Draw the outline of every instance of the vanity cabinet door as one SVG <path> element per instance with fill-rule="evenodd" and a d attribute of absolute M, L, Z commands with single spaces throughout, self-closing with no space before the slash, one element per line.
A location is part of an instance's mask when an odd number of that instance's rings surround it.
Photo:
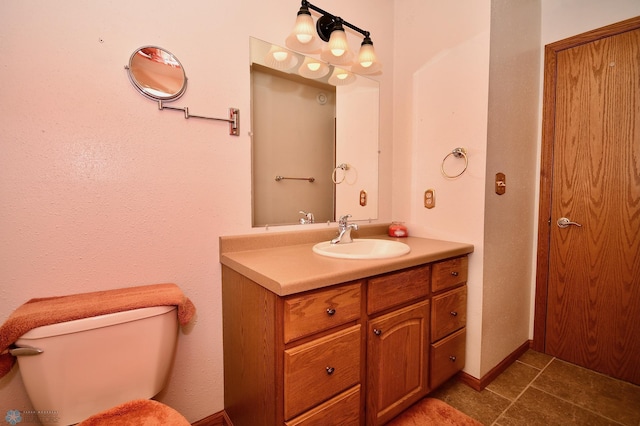
<path fill-rule="evenodd" d="M 429 300 L 423 301 L 368 321 L 367 341 L 367 425 L 379 425 L 384 424 L 428 393 L 429 319 Z"/>
<path fill-rule="evenodd" d="M 284 420 L 290 419 L 315 406 L 360 382 L 361 361 L 361 325 L 356 325 L 284 351 Z"/>

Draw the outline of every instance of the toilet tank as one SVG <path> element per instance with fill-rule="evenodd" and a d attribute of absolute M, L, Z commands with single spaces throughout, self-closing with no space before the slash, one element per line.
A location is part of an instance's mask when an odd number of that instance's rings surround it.
<path fill-rule="evenodd" d="M 44 326 L 32 329 L 16 341 L 16 346 L 37 348 L 43 350 L 39 355 L 18 356 L 17 361 L 26 390 L 42 424 L 68 425 L 77 423 L 96 413 L 133 399 L 153 398 L 164 386 L 173 361 L 177 341 L 178 327 L 176 306 L 161 306 L 131 310 Z"/>

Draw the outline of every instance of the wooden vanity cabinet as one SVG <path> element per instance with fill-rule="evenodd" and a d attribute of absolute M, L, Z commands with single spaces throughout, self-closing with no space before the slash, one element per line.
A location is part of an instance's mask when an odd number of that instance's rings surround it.
<path fill-rule="evenodd" d="M 307 292 L 280 297 L 223 263 L 222 268 L 225 410 L 235 426 L 267 426 L 382 425 L 398 415 L 464 366 L 467 256 L 445 260 Z"/>

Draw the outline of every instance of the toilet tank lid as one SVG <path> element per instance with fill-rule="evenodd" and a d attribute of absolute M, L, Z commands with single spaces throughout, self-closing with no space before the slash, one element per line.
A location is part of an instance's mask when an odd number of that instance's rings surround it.
<path fill-rule="evenodd" d="M 22 335 L 15 343 L 19 346 L 21 340 L 39 339 L 80 332 L 138 320 L 164 314 L 177 309 L 175 305 L 170 306 L 161 306 L 147 307 L 107 314 L 47 325 L 34 328 Z"/>

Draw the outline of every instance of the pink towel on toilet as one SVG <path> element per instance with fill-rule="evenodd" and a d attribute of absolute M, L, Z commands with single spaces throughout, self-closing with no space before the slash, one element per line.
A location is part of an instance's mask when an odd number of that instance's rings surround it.
<path fill-rule="evenodd" d="M 103 426 L 107 425 L 124 426 L 191 426 L 189 422 L 178 412 L 174 409 L 168 406 L 153 400 L 133 400 L 96 414 L 81 422 L 76 426 Z"/>
<path fill-rule="evenodd" d="M 178 306 L 178 320 L 181 325 L 188 324 L 195 313 L 195 306 L 183 293 L 177 285 L 170 283 L 134 287 L 55 297 L 31 299 L 16 309 L 0 327 L 0 377 L 6 375 L 11 369 L 15 361 L 15 357 L 8 353 L 9 346 L 31 329 L 47 325 L 123 311 L 147 307 L 173 305 Z"/>

